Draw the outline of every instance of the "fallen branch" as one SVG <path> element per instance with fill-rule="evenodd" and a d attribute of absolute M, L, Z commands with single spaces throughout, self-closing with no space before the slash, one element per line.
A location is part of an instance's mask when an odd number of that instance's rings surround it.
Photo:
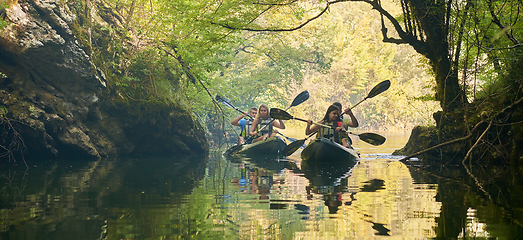
<path fill-rule="evenodd" d="M 477 146 L 480 141 L 486 134 L 492 125 L 492 121 L 490 121 L 488 126 L 481 135 L 476 141 L 474 145 L 469 149 L 462 162 L 463 165 L 465 165 L 465 161 L 469 158 L 472 152 Z M 469 136 L 471 136 L 470 134 Z"/>
<path fill-rule="evenodd" d="M 426 153 L 442 147 L 464 141 L 472 137 L 473 134 L 472 133 L 485 121 L 481 121 L 471 130 L 471 134 L 468 135 L 464 137 L 456 139 L 443 143 L 437 145 L 421 151 L 419 151 L 415 153 L 405 157 L 399 160 L 400 161 L 404 161 L 418 155 Z"/>

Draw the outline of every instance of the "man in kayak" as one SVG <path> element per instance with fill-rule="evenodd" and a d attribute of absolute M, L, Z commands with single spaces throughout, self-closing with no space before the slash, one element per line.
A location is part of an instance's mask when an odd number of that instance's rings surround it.
<path fill-rule="evenodd" d="M 277 121 L 272 121 L 272 118 L 269 117 L 269 107 L 265 104 L 261 104 L 258 109 L 259 110 L 253 122 L 249 134 L 252 136 L 256 136 L 252 143 L 262 140 L 266 139 L 270 137 L 276 136 L 278 130 L 273 128 L 275 127 L 281 129 L 285 129 L 285 126 L 282 120 L 278 119 Z"/>
<path fill-rule="evenodd" d="M 240 126 L 241 130 L 241 131 L 238 138 L 238 144 L 245 144 L 248 136 L 248 134 L 252 125 L 252 121 L 256 116 L 258 109 L 259 108 L 253 107 L 250 108 L 248 116 L 245 112 L 231 121 L 231 124 L 235 126 Z"/>
<path fill-rule="evenodd" d="M 343 124 L 339 116 L 340 111 L 336 105 L 330 105 L 323 119 L 317 123 L 332 126 L 330 127 L 326 127 L 315 125 L 311 127 L 312 121 L 308 119 L 306 131 L 305 135 L 309 135 L 317 131 L 318 131 L 317 138 L 321 138 L 321 137 L 329 139 L 342 145 L 348 148 L 351 148 L 351 145 L 347 139 L 347 133 Z"/>

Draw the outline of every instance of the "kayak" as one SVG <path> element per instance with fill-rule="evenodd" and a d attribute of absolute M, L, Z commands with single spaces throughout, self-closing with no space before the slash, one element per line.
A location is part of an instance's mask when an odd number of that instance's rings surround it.
<path fill-rule="evenodd" d="M 271 137 L 264 140 L 259 141 L 255 143 L 247 144 L 243 145 L 240 150 L 236 151 L 235 155 L 236 154 L 248 156 L 258 156 L 263 155 L 261 156 L 274 155 L 279 155 L 282 150 L 287 146 L 286 142 L 281 138 L 277 136 L 274 137 Z"/>
<path fill-rule="evenodd" d="M 303 161 L 319 163 L 330 163 L 343 162 L 350 163 L 353 167 L 359 160 L 359 155 L 354 149 L 345 147 L 340 144 L 333 141 L 329 139 L 323 138 L 316 138 L 308 144 L 302 152 L 301 157 Z"/>

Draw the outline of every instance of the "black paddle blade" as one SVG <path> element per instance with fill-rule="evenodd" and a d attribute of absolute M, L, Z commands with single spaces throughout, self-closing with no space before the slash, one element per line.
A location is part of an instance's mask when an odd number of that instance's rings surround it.
<path fill-rule="evenodd" d="M 301 139 L 303 140 L 298 140 L 291 143 L 284 148 L 281 152 L 284 156 L 289 156 L 293 154 L 295 152 L 305 143 L 306 139 Z"/>
<path fill-rule="evenodd" d="M 373 133 L 364 133 L 358 135 L 360 139 L 361 140 L 373 145 L 378 146 L 383 144 L 386 140 L 386 138 L 380 135 Z"/>
<path fill-rule="evenodd" d="M 242 145 L 236 144 L 238 145 L 235 145 L 230 148 L 226 151 L 225 151 L 223 155 L 228 156 L 229 156 L 237 152 L 242 149 L 243 145 Z"/>
<path fill-rule="evenodd" d="M 385 80 L 377 85 L 371 90 L 366 98 L 370 98 L 374 97 L 379 94 L 385 91 L 389 88 L 391 83 L 390 80 Z"/>
<path fill-rule="evenodd" d="M 309 93 L 306 89 L 305 91 L 301 92 L 292 102 L 290 107 L 293 107 L 298 105 L 309 99 Z"/>
<path fill-rule="evenodd" d="M 218 95 L 217 94 L 216 99 L 217 101 L 222 103 L 228 106 L 228 107 L 235 108 L 233 104 L 227 99 Z"/>
<path fill-rule="evenodd" d="M 284 110 L 276 108 L 271 108 L 270 111 L 270 117 L 276 119 L 284 120 L 288 120 L 293 119 L 293 116 L 289 114 L 289 113 Z"/>

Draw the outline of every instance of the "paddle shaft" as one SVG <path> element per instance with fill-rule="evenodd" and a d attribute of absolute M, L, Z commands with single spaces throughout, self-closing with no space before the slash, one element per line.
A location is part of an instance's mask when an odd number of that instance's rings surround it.
<path fill-rule="evenodd" d="M 247 117 L 249 117 L 252 121 L 254 118 L 243 111 L 241 110 L 229 103 L 230 106 L 234 109 L 243 114 L 247 115 Z"/>
<path fill-rule="evenodd" d="M 321 126 L 331 128 L 335 129 L 331 126 L 319 123 L 313 122 L 311 123 L 319 126 Z M 292 119 L 298 120 L 300 121 L 307 122 L 309 121 L 300 118 L 292 117 Z"/>

